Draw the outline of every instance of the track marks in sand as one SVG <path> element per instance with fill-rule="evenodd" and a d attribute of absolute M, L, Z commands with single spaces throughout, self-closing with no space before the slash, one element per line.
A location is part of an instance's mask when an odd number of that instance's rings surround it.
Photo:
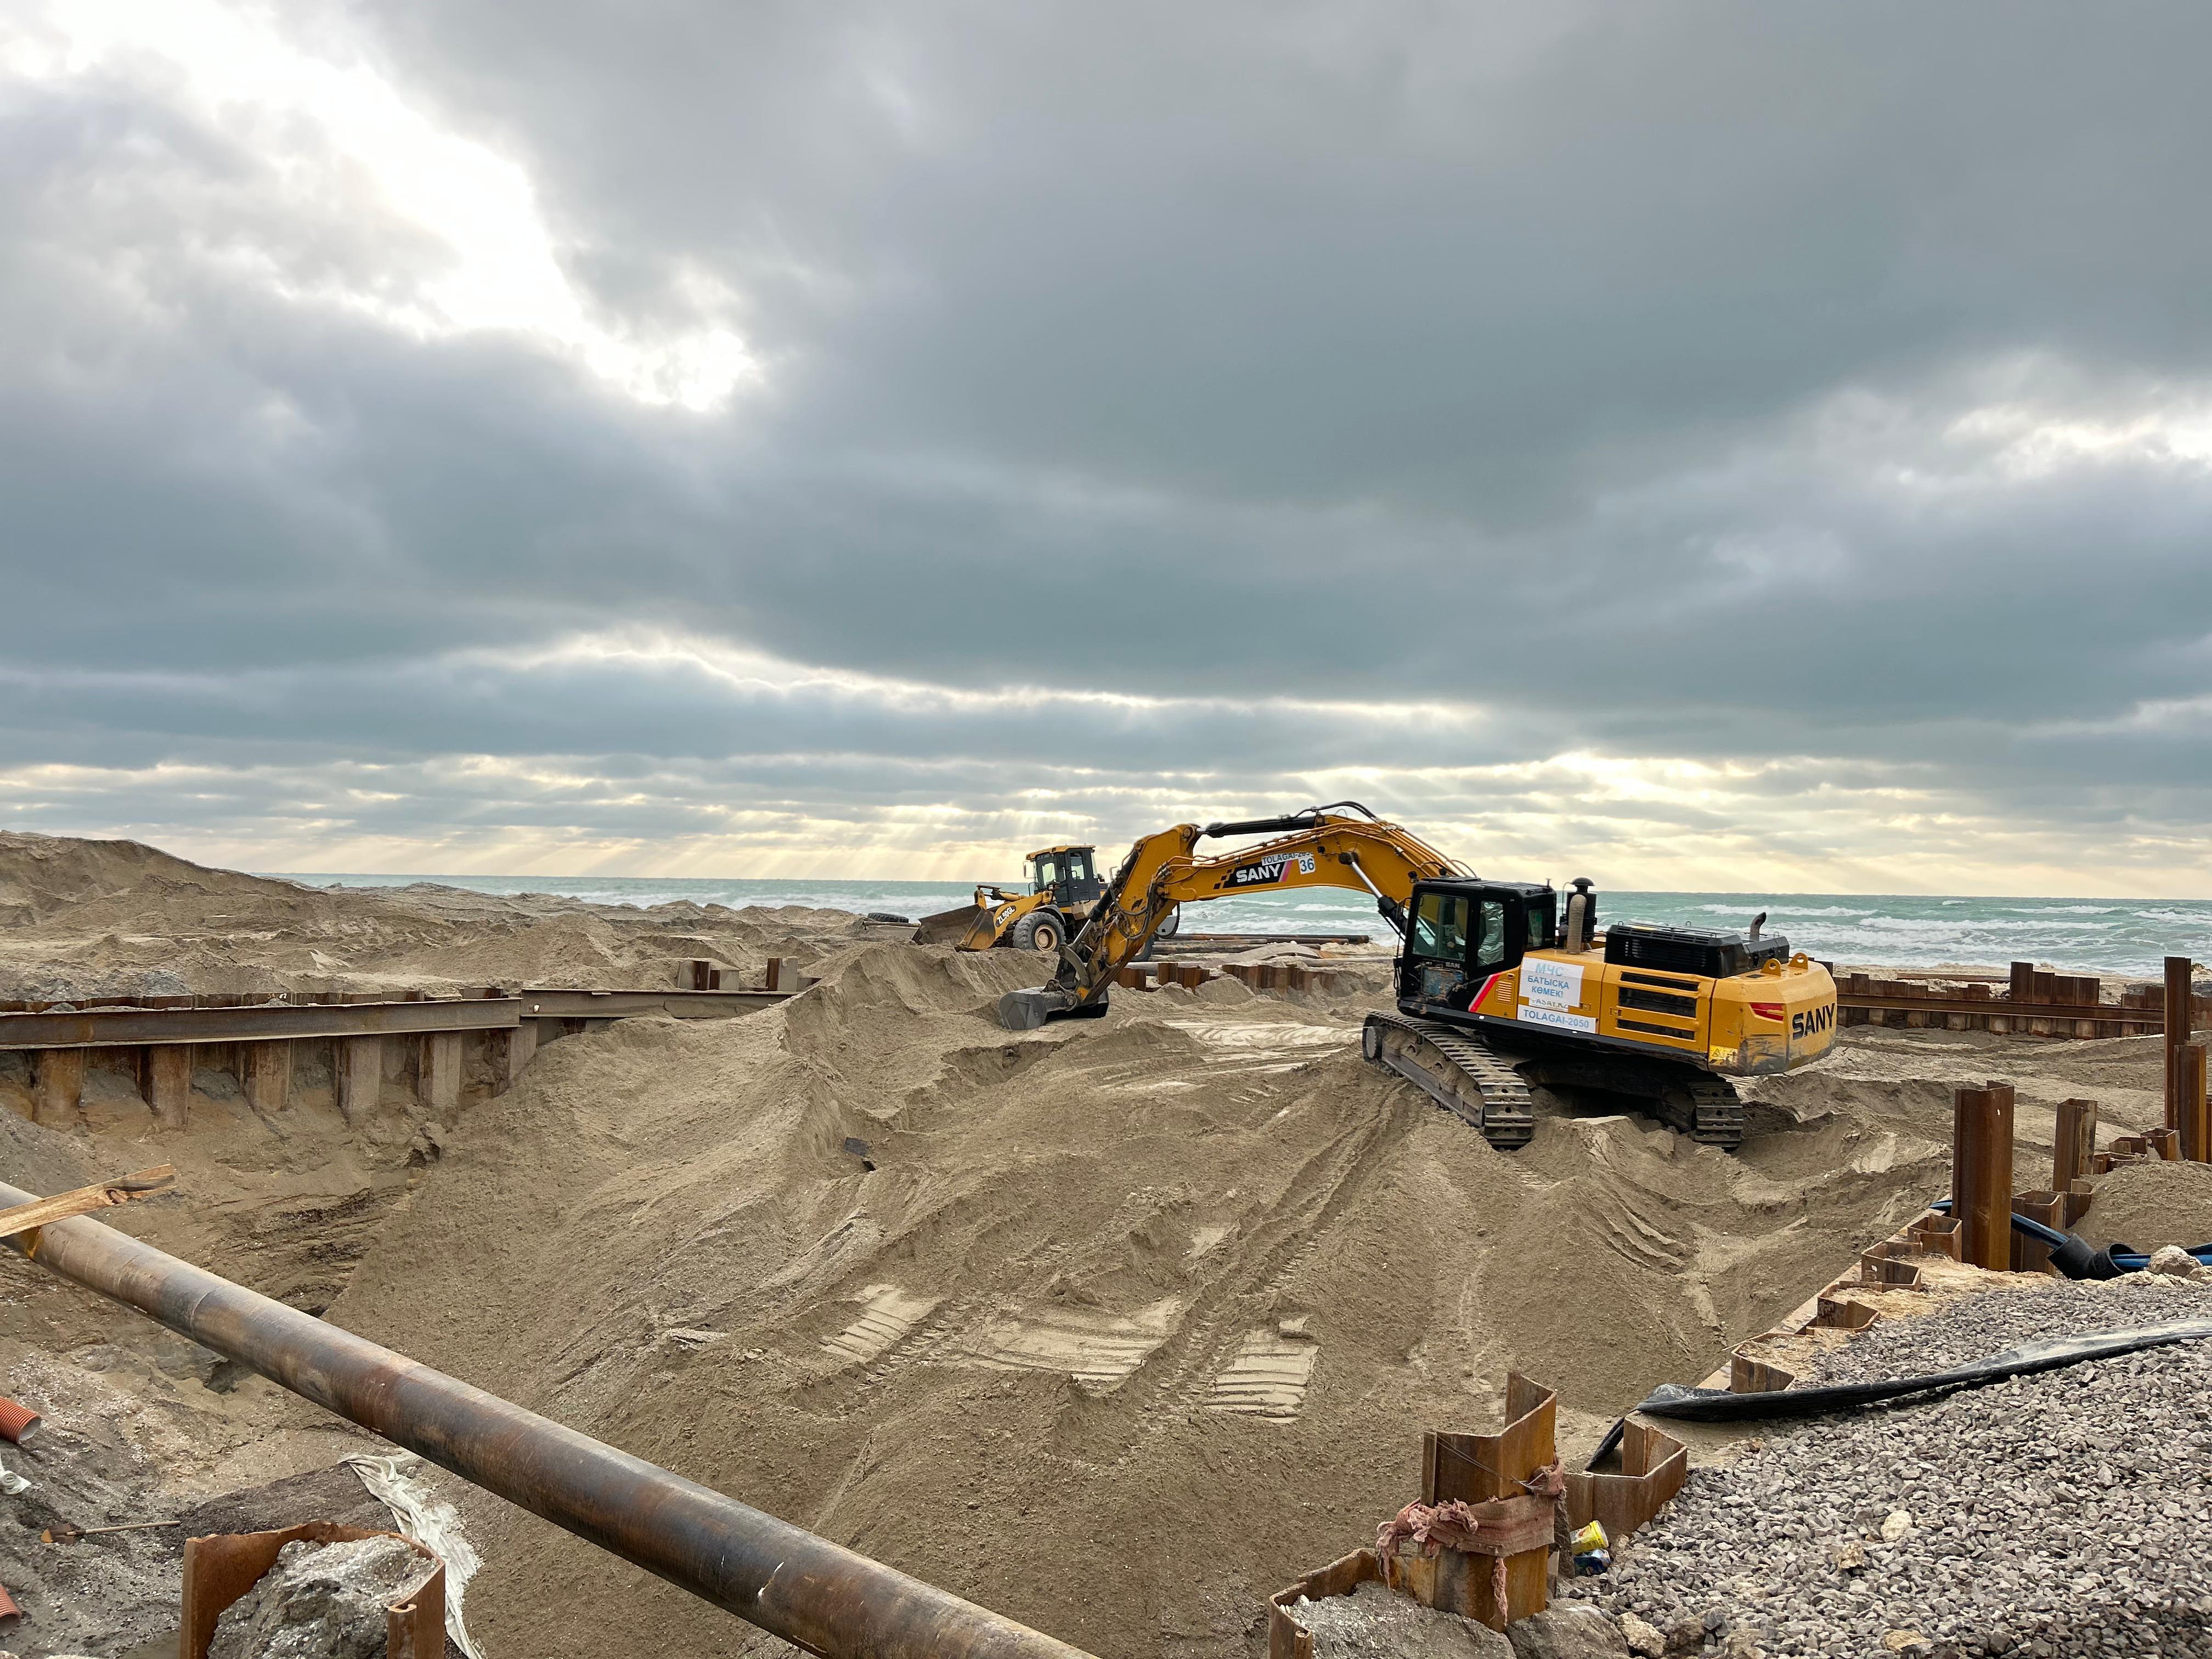
<path fill-rule="evenodd" d="M 865 1310 L 858 1319 L 822 1343 L 823 1350 L 847 1364 L 864 1364 L 875 1360 L 903 1340 L 911 1331 L 939 1305 L 936 1298 L 910 1294 L 886 1283 L 864 1287 L 858 1297 Z"/>
<path fill-rule="evenodd" d="M 1233 1073 L 1289 1072 L 1331 1051 L 1343 1051 L 1357 1046 L 1358 1028 L 1279 1020 L 1258 1023 L 1170 1018 L 1161 1024 L 1197 1037 L 1207 1055 L 1206 1072 L 1210 1079 Z"/>
<path fill-rule="evenodd" d="M 994 1369 L 1047 1370 L 1067 1374 L 1080 1386 L 1097 1393 L 1110 1392 L 1127 1379 L 1175 1330 L 1183 1307 L 1180 1300 L 1170 1297 L 1122 1316 L 1072 1308 L 1006 1305 L 967 1333 L 960 1343 L 962 1358 Z"/>
<path fill-rule="evenodd" d="M 1284 1425 L 1297 1419 L 1320 1352 L 1316 1342 L 1298 1334 L 1285 1334 L 1272 1327 L 1249 1332 L 1238 1352 L 1214 1380 L 1203 1404 L 1210 1411 L 1258 1417 Z"/>

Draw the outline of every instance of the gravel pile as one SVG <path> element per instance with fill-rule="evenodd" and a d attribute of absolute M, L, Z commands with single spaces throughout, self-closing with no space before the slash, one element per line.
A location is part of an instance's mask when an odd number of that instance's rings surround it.
<path fill-rule="evenodd" d="M 2158 1277 L 2144 1273 L 2107 1281 L 2051 1281 L 2048 1286 L 1997 1291 L 1961 1298 L 1939 1313 L 1924 1317 L 1881 1321 L 1826 1357 L 1816 1375 L 1801 1381 L 1830 1382 L 1874 1380 L 1932 1372 L 1988 1357 L 2035 1339 L 2212 1317 L 2212 1274 L 2203 1281 Z"/>
<path fill-rule="evenodd" d="M 1610 1575 L 1560 1586 L 1669 1634 L 1674 1650 L 1776 1655 L 2212 1656 L 2212 1341 L 2082 1364 L 1947 1396 L 1772 1428 L 1761 1446 L 1730 1467 L 1698 1469 L 1662 1518 L 1618 1548 Z M 1926 1317 L 1875 1326 L 1832 1359 L 1829 1378 L 1911 1375 L 1993 1353 L 2027 1339 L 2212 1316 L 2212 1285 L 2133 1279 L 1972 1297 Z"/>

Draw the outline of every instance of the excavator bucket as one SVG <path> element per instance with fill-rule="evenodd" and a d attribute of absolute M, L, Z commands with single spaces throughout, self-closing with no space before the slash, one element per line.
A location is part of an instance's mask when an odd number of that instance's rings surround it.
<path fill-rule="evenodd" d="M 927 945 L 950 944 L 967 951 L 988 950 L 995 941 L 996 930 L 989 910 L 972 903 L 922 918 L 917 927 L 915 941 Z"/>
<path fill-rule="evenodd" d="M 1001 996 L 996 1008 L 1000 1026 L 1013 1032 L 1036 1030 L 1049 1021 L 1064 1018 L 1097 1018 L 1104 1017 L 1109 1004 L 1104 992 L 1088 1003 L 1078 1003 L 1073 992 L 1053 985 L 1011 991 Z"/>

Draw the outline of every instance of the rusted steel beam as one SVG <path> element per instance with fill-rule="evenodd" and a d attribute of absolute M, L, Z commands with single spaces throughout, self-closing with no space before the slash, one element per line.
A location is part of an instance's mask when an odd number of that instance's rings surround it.
<path fill-rule="evenodd" d="M 2179 1062 L 2181 1085 L 2179 1105 L 2179 1158 L 2191 1161 L 2212 1161 L 2212 1114 L 2208 1114 L 2207 1091 L 2207 1047 L 2203 1042 L 2191 1042 L 2182 1048 Z"/>
<path fill-rule="evenodd" d="M 82 1217 L 44 1227 L 30 1257 L 58 1275 L 137 1309 L 171 1329 L 726 1611 L 826 1659 L 1087 1659 L 1079 1650 L 225 1279 Z M 34 1196 L 0 1182 L 0 1205 L 34 1202 Z"/>
<path fill-rule="evenodd" d="M 729 1018 L 746 1014 L 789 1000 L 795 991 L 741 990 L 698 991 L 640 989 L 578 990 L 557 988 L 526 988 L 517 993 L 524 1018 L 611 1019 L 662 1012 L 681 1018 Z"/>
<path fill-rule="evenodd" d="M 467 998 L 440 1000 L 398 1000 L 348 1004 L 265 1004 L 236 1006 L 149 1008 L 118 1007 L 0 1014 L 0 1050 L 167 1045 L 512 1028 L 524 1014 L 519 998 Z"/>
<path fill-rule="evenodd" d="M 2059 1003 L 1899 991 L 1858 991 L 1839 987 L 1837 998 L 1838 1007 L 1847 1011 L 1898 1012 L 1984 1016 L 2008 1016 L 2017 1019 L 2063 1020 L 2080 1024 L 2142 1025 L 2150 1030 L 2160 1029 L 2163 1018 L 2159 1008 L 2104 1003 Z"/>
<path fill-rule="evenodd" d="M 2010 1203 L 2013 1212 L 2062 1231 L 2066 1231 L 2066 1194 L 2058 1190 L 2036 1190 L 2014 1194 Z M 2047 1270 L 2051 1247 L 2017 1231 L 2011 1237 L 2011 1266 L 2014 1271 L 2033 1272 Z"/>
<path fill-rule="evenodd" d="M 1613 1546 L 1649 1522 L 1685 1484 L 1688 1468 L 1686 1449 L 1683 1443 L 1639 1420 L 1632 1418 L 1622 1425 L 1620 1472 L 1569 1473 L 1566 1477 L 1567 1525 L 1577 1528 L 1595 1519 L 1602 1524 Z"/>
<path fill-rule="evenodd" d="M 2057 1109 L 2052 1190 L 2061 1194 L 2070 1193 L 2074 1182 L 2090 1174 L 2099 1113 L 2099 1103 L 2090 1099 L 2069 1098 L 2060 1103 Z"/>
<path fill-rule="evenodd" d="M 1960 1087 L 1954 1091 L 1953 1215 L 1960 1224 L 1962 1261 L 1998 1272 L 2011 1267 L 2011 1200 L 2013 1187 L 2014 1091 L 2009 1084 L 1994 1081 L 1981 1088 Z"/>
<path fill-rule="evenodd" d="M 2184 1079 L 2181 1074 L 2181 1051 L 2190 1040 L 2191 1017 L 2191 983 L 2193 966 L 2191 957 L 2170 955 L 2164 959 L 2165 1126 L 2172 1128 L 2179 1127 Z"/>

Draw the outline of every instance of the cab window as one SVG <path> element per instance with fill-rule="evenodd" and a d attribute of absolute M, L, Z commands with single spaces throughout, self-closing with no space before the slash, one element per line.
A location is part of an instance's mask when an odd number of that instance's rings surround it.
<path fill-rule="evenodd" d="M 1036 884 L 1039 888 L 1053 885 L 1060 880 L 1060 860 L 1056 858 L 1039 858 L 1036 863 Z"/>
<path fill-rule="evenodd" d="M 1413 955 L 1459 963 L 1465 958 L 1468 901 L 1462 896 L 1432 892 L 1421 895 L 1416 907 L 1410 945 Z"/>
<path fill-rule="evenodd" d="M 1086 853 L 1078 852 L 1069 855 L 1067 862 L 1068 877 L 1072 881 L 1083 882 L 1091 879 L 1090 855 Z"/>
<path fill-rule="evenodd" d="M 1506 907 L 1500 900 L 1483 900 L 1477 905 L 1479 933 L 1476 964 L 1493 969 L 1502 967 L 1505 958 Z"/>

